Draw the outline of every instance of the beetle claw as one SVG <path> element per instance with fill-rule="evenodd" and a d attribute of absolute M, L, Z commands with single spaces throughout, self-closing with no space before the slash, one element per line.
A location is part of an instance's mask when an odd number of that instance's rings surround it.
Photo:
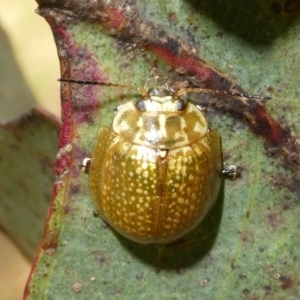
<path fill-rule="evenodd" d="M 81 169 L 85 172 L 88 172 L 90 167 L 91 161 L 91 159 L 89 158 L 84 158 L 80 164 Z"/>
<path fill-rule="evenodd" d="M 230 166 L 229 166 L 222 170 L 222 175 L 228 177 L 232 179 L 235 179 L 237 176 L 238 175 L 236 166 L 232 165 Z"/>

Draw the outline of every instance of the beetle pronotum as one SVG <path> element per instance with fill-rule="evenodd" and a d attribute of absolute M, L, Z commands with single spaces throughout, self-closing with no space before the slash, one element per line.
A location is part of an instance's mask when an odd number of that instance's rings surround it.
<path fill-rule="evenodd" d="M 209 90 L 194 88 L 186 88 L 175 91 L 168 87 L 163 87 L 146 90 L 126 85 L 69 79 L 58 79 L 64 82 L 136 88 L 141 93 L 142 99 L 128 101 L 117 108 L 112 124 L 112 128 L 100 127 L 91 158 L 85 158 L 82 164 L 85 170 L 89 172 L 89 185 L 91 197 L 96 210 L 104 221 L 111 225 L 114 229 L 126 237 L 140 243 L 167 243 L 178 239 L 192 230 L 200 223 L 216 200 L 221 186 L 222 175 L 226 174 L 233 177 L 237 174 L 234 165 L 223 170 L 222 155 L 220 144 L 220 138 L 217 130 L 210 130 L 206 120 L 200 108 L 181 97 L 188 92 L 210 92 Z M 263 99 L 268 97 L 252 96 L 247 96 Z M 222 92 L 222 93 L 245 96 L 240 94 Z"/>

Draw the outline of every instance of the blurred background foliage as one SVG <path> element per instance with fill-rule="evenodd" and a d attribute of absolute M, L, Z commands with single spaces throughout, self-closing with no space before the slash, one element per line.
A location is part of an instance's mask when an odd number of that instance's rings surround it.
<path fill-rule="evenodd" d="M 1 121 L 16 117 L 17 116 L 9 112 L 14 108 L 18 113 L 20 105 L 26 110 L 33 104 L 30 96 L 35 99 L 36 103 L 56 115 L 60 115 L 59 90 L 59 84 L 55 81 L 59 75 L 59 66 L 55 46 L 50 28 L 43 18 L 34 13 L 37 6 L 36 1 L 18 1 L 0 0 L 1 49 L 1 60 L 5 65 L 1 69 L 2 76 L 1 79 L 1 94 L 6 87 L 2 85 L 8 77 L 7 71 L 17 76 L 22 76 L 25 84 L 27 85 L 28 93 L 23 96 L 28 99 L 15 99 L 15 103 L 9 107 L 3 105 L 3 95 L 1 95 L 0 109 L 1 111 Z M 13 82 L 8 82 L 10 87 L 14 87 L 14 91 L 10 90 L 10 93 L 16 92 L 21 86 L 15 87 L 15 82 L 20 82 L 19 77 Z M 24 102 L 28 103 L 26 108 Z"/>
<path fill-rule="evenodd" d="M 58 116 L 60 115 L 60 107 L 59 84 L 55 81 L 59 74 L 59 66 L 55 46 L 50 28 L 43 18 L 34 13 L 37 6 L 35 1 L 0 0 L 0 62 L 1 66 L 0 71 L 0 122 L 5 122 L 14 119 L 34 105 L 42 106 L 42 107 Z M 0 230 L 0 291 L 1 299 L 10 300 L 16 300 L 22 298 L 24 286 L 28 276 L 31 264 L 23 255 L 4 232 Z"/>

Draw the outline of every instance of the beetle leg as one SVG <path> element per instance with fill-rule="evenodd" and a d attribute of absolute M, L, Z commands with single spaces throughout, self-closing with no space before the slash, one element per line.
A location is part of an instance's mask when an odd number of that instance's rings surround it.
<path fill-rule="evenodd" d="M 238 174 L 237 173 L 236 166 L 232 165 L 230 166 L 229 166 L 222 170 L 222 175 L 228 177 L 232 179 L 235 179 Z"/>
<path fill-rule="evenodd" d="M 90 167 L 91 161 L 91 159 L 89 158 L 84 158 L 80 164 L 81 169 L 85 172 L 88 172 Z"/>

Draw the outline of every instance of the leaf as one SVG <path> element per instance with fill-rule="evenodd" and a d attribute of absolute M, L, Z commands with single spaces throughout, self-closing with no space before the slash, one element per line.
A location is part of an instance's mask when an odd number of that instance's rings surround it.
<path fill-rule="evenodd" d="M 43 227 L 49 204 L 49 200 L 51 195 L 51 188 L 54 182 L 54 162 L 57 149 L 57 145 L 59 129 L 59 122 L 51 115 L 42 111 L 43 110 L 35 108 L 18 119 L 4 124 L 0 124 L 0 137 L 1 141 L 0 154 L 0 168 L 2 172 L 0 179 L 0 189 L 1 193 L 0 204 L 1 208 L 0 213 L 1 226 L 19 247 L 27 258 L 32 260 L 34 255 L 35 250 L 42 235 Z"/>
<path fill-rule="evenodd" d="M 211 93 L 211 97 L 197 96 L 192 100 L 208 107 L 207 117 L 212 128 L 217 128 L 221 132 L 225 164 L 239 165 L 242 177 L 234 181 L 226 181 L 217 204 L 202 223 L 182 241 L 171 245 L 141 245 L 125 239 L 92 215 L 93 208 L 89 196 L 86 174 L 80 173 L 79 164 L 84 157 L 90 156 L 99 126 L 110 125 L 113 115 L 113 107 L 133 97 L 137 92 L 124 88 L 66 83 L 62 85 L 63 126 L 60 139 L 60 148 L 56 169 L 61 179 L 54 187 L 55 195 L 51 205 L 47 226 L 25 293 L 25 299 L 117 299 L 291 299 L 298 299 L 299 287 L 297 250 L 299 246 L 299 193 L 298 189 L 299 159 L 297 139 L 299 111 L 297 98 L 299 94 L 298 71 L 300 56 L 298 44 L 299 26 L 298 15 L 292 1 L 275 3 L 267 0 L 247 2 L 233 1 L 173 1 L 169 3 L 161 1 L 105 1 L 91 2 L 40 0 L 38 12 L 45 17 L 53 30 L 61 62 L 63 78 L 125 84 L 141 87 L 147 82 L 148 87 L 166 84 L 181 86 L 185 80 L 189 85 L 227 92 L 226 97 Z M 231 93 L 245 93 L 271 95 L 273 99 L 267 103 L 267 111 L 259 99 L 235 96 Z M 230 73 L 235 81 L 224 73 Z"/>

